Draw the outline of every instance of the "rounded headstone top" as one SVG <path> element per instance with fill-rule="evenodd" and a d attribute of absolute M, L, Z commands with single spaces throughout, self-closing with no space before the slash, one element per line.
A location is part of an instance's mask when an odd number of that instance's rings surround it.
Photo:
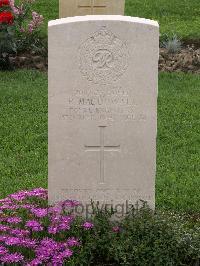
<path fill-rule="evenodd" d="M 142 18 L 126 16 L 116 15 L 88 15 L 86 16 L 78 16 L 65 18 L 49 21 L 48 26 L 50 27 L 59 25 L 64 24 L 79 22 L 94 21 L 118 21 L 135 23 L 144 24 L 152 26 L 159 27 L 159 26 L 158 22 L 153 20 Z"/>

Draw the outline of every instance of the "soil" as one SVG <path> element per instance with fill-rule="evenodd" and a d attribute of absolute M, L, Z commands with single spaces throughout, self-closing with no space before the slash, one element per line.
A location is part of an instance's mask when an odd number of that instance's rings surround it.
<path fill-rule="evenodd" d="M 188 45 L 180 50 L 179 52 L 175 53 L 170 53 L 164 48 L 160 48 L 159 65 L 159 71 L 164 72 L 183 72 L 200 74 L 200 48 L 193 45 Z M 48 62 L 47 57 L 42 56 L 34 53 L 30 53 L 26 52 L 16 56 L 10 56 L 9 59 L 12 65 L 16 68 L 37 69 L 41 71 L 47 71 L 48 67 Z"/>
<path fill-rule="evenodd" d="M 159 69 L 160 71 L 171 72 L 183 72 L 200 74 L 200 48 L 195 48 L 194 44 L 193 46 L 188 46 L 180 50 L 179 52 L 175 53 L 170 53 L 165 49 L 160 47 L 159 65 Z"/>

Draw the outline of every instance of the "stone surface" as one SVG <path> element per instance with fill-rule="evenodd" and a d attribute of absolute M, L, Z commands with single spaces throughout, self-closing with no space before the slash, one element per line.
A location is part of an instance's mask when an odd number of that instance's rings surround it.
<path fill-rule="evenodd" d="M 78 200 L 86 204 L 93 200 L 123 208 L 127 202 L 134 204 L 140 199 L 148 202 L 152 208 L 155 203 L 155 183 L 156 159 L 157 85 L 159 48 L 159 31 L 157 22 L 143 19 L 119 16 L 84 16 L 57 20 L 49 22 L 49 178 L 49 199 L 50 203 L 68 198 Z"/>
<path fill-rule="evenodd" d="M 60 0 L 59 3 L 59 16 L 60 18 L 76 16 L 91 15 L 124 15 L 125 0 Z"/>

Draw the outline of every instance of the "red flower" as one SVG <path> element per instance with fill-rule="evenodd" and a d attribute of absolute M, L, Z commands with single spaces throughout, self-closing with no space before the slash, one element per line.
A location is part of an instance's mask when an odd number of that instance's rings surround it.
<path fill-rule="evenodd" d="M 0 13 L 0 23 L 12 24 L 14 20 L 14 18 L 13 14 L 9 11 L 4 11 Z"/>
<path fill-rule="evenodd" d="M 0 7 L 5 6 L 9 6 L 10 5 L 10 1 L 8 0 L 0 0 Z"/>

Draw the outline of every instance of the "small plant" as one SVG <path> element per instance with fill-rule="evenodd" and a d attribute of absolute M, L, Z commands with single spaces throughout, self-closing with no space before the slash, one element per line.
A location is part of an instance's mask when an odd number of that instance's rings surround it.
<path fill-rule="evenodd" d="M 167 265 L 198 265 L 200 254 L 200 228 L 198 224 L 188 226 L 184 219 L 180 216 L 170 213 L 156 213 L 144 206 L 139 209 L 133 209 L 126 218 L 120 221 L 113 221 L 111 218 L 111 212 L 98 211 L 87 220 L 77 215 L 74 211 L 81 203 L 71 200 L 66 200 L 58 203 L 54 206 L 48 206 L 47 197 L 47 190 L 39 188 L 28 191 L 22 191 L 9 195 L 7 198 L 0 200 L 0 264 L 7 265 L 24 265 L 28 266 L 41 265 L 67 265 L 74 266 L 81 265 L 85 266 L 94 265 L 151 265 Z"/>
<path fill-rule="evenodd" d="M 168 53 L 176 53 L 180 51 L 182 46 L 181 40 L 175 35 L 174 35 L 171 37 L 167 36 L 166 40 L 162 42 L 161 47 L 165 48 L 166 50 L 167 48 Z"/>
<path fill-rule="evenodd" d="M 35 12 L 31 10 L 31 5 L 34 0 L 23 0 L 20 5 L 16 6 L 14 0 L 0 0 L 0 70 L 12 69 L 9 59 L 9 55 L 16 53 L 23 50 L 30 49 L 38 44 L 38 30 L 40 26 L 43 22 L 43 17 Z"/>

